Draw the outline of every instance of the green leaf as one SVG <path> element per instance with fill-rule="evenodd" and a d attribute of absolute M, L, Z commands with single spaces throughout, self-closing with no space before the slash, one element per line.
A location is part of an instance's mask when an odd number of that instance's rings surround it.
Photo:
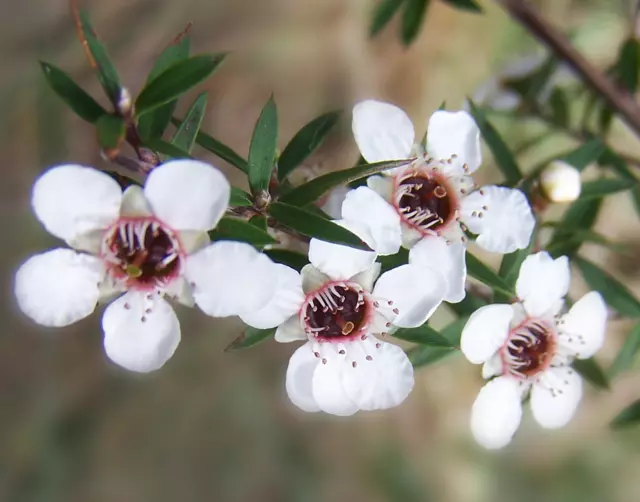
<path fill-rule="evenodd" d="M 516 184 L 522 178 L 522 174 L 512 153 L 497 131 L 488 121 L 483 111 L 479 108 L 469 99 L 472 114 L 484 139 L 492 153 L 496 163 L 506 179 L 506 183 L 510 185 Z"/>
<path fill-rule="evenodd" d="M 159 139 L 147 139 L 144 144 L 149 148 L 161 154 L 174 159 L 187 158 L 193 158 L 189 153 L 174 145 L 170 143 L 158 138 Z"/>
<path fill-rule="evenodd" d="M 509 290 L 514 290 L 522 263 L 531 252 L 533 248 L 535 240 L 535 232 L 538 230 L 534 230 L 534 233 L 531 237 L 529 245 L 524 249 L 520 249 L 508 254 L 505 254 L 502 259 L 498 274 L 509 288 Z M 512 299 L 513 295 L 506 295 L 503 293 L 496 293 L 494 300 L 499 303 L 508 302 Z"/>
<path fill-rule="evenodd" d="M 411 44 L 417 36 L 423 23 L 427 8 L 429 4 L 429 0 L 405 0 L 405 6 L 402 17 L 401 30 L 402 40 L 405 46 L 407 46 Z"/>
<path fill-rule="evenodd" d="M 271 203 L 268 209 L 269 214 L 280 223 L 306 236 L 359 249 L 370 250 L 370 248 L 357 236 L 348 230 L 305 209 L 292 206 L 281 202 Z"/>
<path fill-rule="evenodd" d="M 583 183 L 581 192 L 580 199 L 585 199 L 597 197 L 601 197 L 631 189 L 639 184 L 634 180 L 615 178 L 602 178 L 600 179 Z"/>
<path fill-rule="evenodd" d="M 611 429 L 617 429 L 630 426 L 637 424 L 640 420 L 640 398 L 631 404 L 623 410 L 614 418 L 610 424 Z"/>
<path fill-rule="evenodd" d="M 383 172 L 385 170 L 405 165 L 411 162 L 412 158 L 407 160 L 387 161 L 371 164 L 359 165 L 349 169 L 328 173 L 297 187 L 283 195 L 280 200 L 283 202 L 296 206 L 303 206 L 315 202 L 333 188 L 340 185 L 345 184 Z"/>
<path fill-rule="evenodd" d="M 107 114 L 100 117 L 96 123 L 99 144 L 102 149 L 108 150 L 117 148 L 124 137 L 125 131 L 125 124 L 123 119 L 114 115 Z"/>
<path fill-rule="evenodd" d="M 407 264 L 408 262 L 409 251 L 406 249 L 401 247 L 399 251 L 395 254 L 391 255 L 382 255 L 378 256 L 377 260 L 381 265 L 381 273 L 383 273 L 399 266 Z"/>
<path fill-rule="evenodd" d="M 638 76 L 640 68 L 640 42 L 633 37 L 628 39 L 622 44 L 616 65 L 615 72 L 620 82 L 624 87 L 628 91 L 632 94 L 638 89 Z"/>
<path fill-rule="evenodd" d="M 570 256 L 577 252 L 581 245 L 581 242 L 575 242 L 574 236 L 575 231 L 581 231 L 590 229 L 596 221 L 598 213 L 602 204 L 602 199 L 595 198 L 591 199 L 579 199 L 573 203 L 565 213 L 557 229 L 553 234 L 551 239 L 547 247 L 551 250 L 553 248 L 552 256 L 557 257 L 564 255 Z"/>
<path fill-rule="evenodd" d="M 501 277 L 494 271 L 469 252 L 466 252 L 466 261 L 468 274 L 494 290 L 514 298 L 515 294 L 512 287 Z"/>
<path fill-rule="evenodd" d="M 230 206 L 235 207 L 249 207 L 253 205 L 250 194 L 236 187 L 231 186 Z"/>
<path fill-rule="evenodd" d="M 268 244 L 273 244 L 278 242 L 268 232 L 244 220 L 228 217 L 223 217 L 214 229 L 208 233 L 212 241 L 229 240 L 249 243 L 257 247 L 262 247 Z"/>
<path fill-rule="evenodd" d="M 298 271 L 301 271 L 303 267 L 309 263 L 308 257 L 304 254 L 284 249 L 270 249 L 263 252 L 275 262 L 286 265 Z"/>
<path fill-rule="evenodd" d="M 594 139 L 586 142 L 574 150 L 558 158 L 558 159 L 571 165 L 581 171 L 588 165 L 592 163 L 597 162 L 605 150 L 605 145 L 600 140 Z"/>
<path fill-rule="evenodd" d="M 610 384 L 607 376 L 600 366 L 592 357 L 588 359 L 577 359 L 573 362 L 572 367 L 586 380 L 596 387 L 603 389 L 610 389 Z"/>
<path fill-rule="evenodd" d="M 476 13 L 481 13 L 482 11 L 481 7 L 473 0 L 442 0 L 453 7 L 461 10 L 465 10 Z"/>
<path fill-rule="evenodd" d="M 468 316 L 480 308 L 487 305 L 487 301 L 483 298 L 477 296 L 471 292 L 467 292 L 464 298 L 460 302 L 454 303 L 445 303 L 458 317 Z M 506 297 L 505 302 L 510 301 L 513 295 L 503 295 Z"/>
<path fill-rule="evenodd" d="M 607 303 L 622 316 L 626 316 L 634 318 L 640 317 L 640 303 L 626 287 L 616 279 L 592 263 L 580 257 L 575 257 L 574 262 L 580 269 L 584 278 L 591 288 L 600 292 Z"/>
<path fill-rule="evenodd" d="M 180 62 L 188 58 L 190 50 L 190 35 L 186 34 L 175 43 L 168 45 L 157 58 L 150 72 L 147 77 L 146 84 L 150 83 L 171 67 Z"/>
<path fill-rule="evenodd" d="M 376 6 L 370 30 L 370 36 L 373 37 L 387 24 L 400 7 L 405 0 L 383 0 Z"/>
<path fill-rule="evenodd" d="M 606 237 L 594 231 L 568 228 L 563 227 L 553 222 L 545 222 L 544 226 L 560 229 L 564 228 L 568 236 L 564 241 L 548 245 L 546 249 L 550 252 L 554 252 L 557 247 L 565 247 L 568 245 L 580 245 L 584 243 L 591 243 L 603 246 L 615 252 L 623 254 L 630 254 L 631 252 L 629 247 L 623 244 L 617 243 L 612 241 Z"/>
<path fill-rule="evenodd" d="M 419 346 L 409 350 L 407 354 L 414 367 L 419 367 L 434 363 L 446 357 L 454 354 L 458 352 L 455 348 L 451 348 L 428 346 Z M 463 317 L 454 321 L 440 331 L 440 335 L 450 342 L 453 347 L 459 346 L 462 331 L 468 319 L 467 317 Z"/>
<path fill-rule="evenodd" d="M 337 122 L 340 116 L 340 112 L 333 111 L 325 114 L 313 120 L 304 126 L 293 138 L 284 149 L 278 160 L 278 179 L 282 180 L 298 166 L 312 153 L 321 145 L 325 137 Z"/>
<path fill-rule="evenodd" d="M 253 193 L 258 193 L 262 191 L 268 191 L 272 172 L 275 165 L 275 157 L 277 144 L 278 128 L 278 120 L 276 104 L 272 95 L 263 108 L 254 129 L 248 156 L 249 170 L 248 174 L 249 180 L 249 184 Z"/>
<path fill-rule="evenodd" d="M 94 123 L 102 116 L 108 112 L 72 80 L 66 73 L 54 66 L 44 62 L 39 62 L 44 73 L 46 81 L 56 94 L 79 116 L 87 122 Z"/>
<path fill-rule="evenodd" d="M 146 86 L 141 92 L 135 103 L 136 114 L 140 116 L 172 101 L 180 95 L 209 77 L 219 66 L 225 58 L 227 54 L 217 54 L 213 55 L 199 55 L 181 61 L 168 68 Z"/>
<path fill-rule="evenodd" d="M 422 345 L 426 345 L 434 347 L 456 348 L 456 345 L 451 343 L 451 342 L 437 331 L 429 326 L 427 323 L 421 326 L 414 328 L 401 328 L 394 332 L 393 336 L 400 339 Z"/>
<path fill-rule="evenodd" d="M 272 337 L 275 335 L 276 328 L 260 329 L 248 326 L 243 334 L 234 340 L 230 345 L 226 347 L 224 352 L 251 347 Z"/>
<path fill-rule="evenodd" d="M 86 11 L 80 9 L 79 14 L 80 27 L 86 42 L 85 48 L 90 52 L 93 60 L 99 81 L 113 105 L 116 106 L 120 98 L 120 93 L 121 87 L 118 74 L 105 49 L 99 40 L 93 27 Z"/>
<path fill-rule="evenodd" d="M 557 87 L 552 89 L 548 104 L 551 110 L 554 123 L 560 126 L 567 128 L 569 124 L 570 111 L 569 103 L 569 99 L 566 92 L 562 89 Z"/>
<path fill-rule="evenodd" d="M 191 153 L 206 110 L 207 100 L 206 91 L 198 96 L 189 109 L 184 120 L 178 128 L 173 137 L 171 143 L 184 151 Z"/>
<path fill-rule="evenodd" d="M 608 371 L 609 376 L 612 378 L 625 371 L 631 369 L 634 363 L 637 353 L 640 348 L 640 324 L 636 324 L 628 335 L 626 340 L 616 357 Z"/>

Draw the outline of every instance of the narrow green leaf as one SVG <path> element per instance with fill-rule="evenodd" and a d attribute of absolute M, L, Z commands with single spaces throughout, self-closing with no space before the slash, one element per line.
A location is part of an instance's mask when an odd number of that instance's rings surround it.
<path fill-rule="evenodd" d="M 565 128 L 569 126 L 569 120 L 570 116 L 569 111 L 570 110 L 568 94 L 562 89 L 557 87 L 552 90 L 548 104 L 551 109 L 554 123 Z"/>
<path fill-rule="evenodd" d="M 114 115 L 106 114 L 99 118 L 96 124 L 99 146 L 104 149 L 116 149 L 124 137 L 125 131 L 125 124 L 122 118 Z"/>
<path fill-rule="evenodd" d="M 640 317 L 640 303 L 626 287 L 616 279 L 594 264 L 580 257 L 575 257 L 574 262 L 580 269 L 584 278 L 591 288 L 600 292 L 607 303 L 621 315 L 635 318 Z"/>
<path fill-rule="evenodd" d="M 442 0 L 453 7 L 461 10 L 465 10 L 476 13 L 481 13 L 482 11 L 481 7 L 477 4 L 475 0 Z"/>
<path fill-rule="evenodd" d="M 296 206 L 302 206 L 313 203 L 322 197 L 326 193 L 336 186 L 348 183 L 380 173 L 388 169 L 405 165 L 411 162 L 413 159 L 408 160 L 388 161 L 370 164 L 359 165 L 349 169 L 327 173 L 293 189 L 282 196 L 280 201 Z"/>
<path fill-rule="evenodd" d="M 633 94 L 638 88 L 638 76 L 640 69 L 640 42 L 633 37 L 631 37 L 624 42 L 621 47 L 615 71 L 619 81 L 626 90 Z"/>
<path fill-rule="evenodd" d="M 492 153 L 496 163 L 506 179 L 507 184 L 512 185 L 518 182 L 522 178 L 522 174 L 512 153 L 497 131 L 488 121 L 482 109 L 479 108 L 469 99 L 472 114 L 484 139 Z"/>
<path fill-rule="evenodd" d="M 451 343 L 451 342 L 437 331 L 429 326 L 427 323 L 421 326 L 414 328 L 400 328 L 393 333 L 393 336 L 400 339 L 414 343 L 435 347 L 452 348 L 456 348 L 456 345 Z"/>
<path fill-rule="evenodd" d="M 487 300 L 476 295 L 471 292 L 467 292 L 464 298 L 460 302 L 454 303 L 445 303 L 458 317 L 468 316 L 480 308 L 487 305 Z M 506 299 L 503 301 L 507 302 L 512 299 L 513 295 L 504 295 Z M 498 304 L 498 301 L 494 302 Z"/>
<path fill-rule="evenodd" d="M 400 7 L 405 0 L 383 0 L 376 6 L 370 30 L 370 36 L 372 37 L 376 35 L 383 27 L 387 25 L 390 20 Z"/>
<path fill-rule="evenodd" d="M 145 146 L 161 154 L 174 159 L 187 158 L 193 158 L 189 153 L 174 145 L 161 139 L 147 139 L 145 142 Z"/>
<path fill-rule="evenodd" d="M 616 357 L 608 371 L 609 376 L 612 378 L 627 370 L 631 369 L 634 363 L 637 353 L 640 348 L 640 324 L 636 324 L 627 336 L 626 340 Z"/>
<path fill-rule="evenodd" d="M 528 246 L 524 249 L 520 249 L 508 254 L 505 254 L 502 259 L 498 274 L 504 281 L 511 291 L 516 289 L 515 287 L 521 266 L 526 257 L 531 253 L 535 242 L 535 235 L 538 229 L 535 229 Z M 498 303 L 510 302 L 513 296 L 498 292 L 494 297 L 494 301 Z"/>
<path fill-rule="evenodd" d="M 348 230 L 305 209 L 278 202 L 271 204 L 268 209 L 269 214 L 280 223 L 302 234 L 312 238 L 317 238 L 325 241 L 365 250 L 371 249 L 357 236 Z"/>
<path fill-rule="evenodd" d="M 602 199 L 596 198 L 591 199 L 579 199 L 573 203 L 565 213 L 559 225 L 547 246 L 554 257 L 558 257 L 564 255 L 570 256 L 577 252 L 581 245 L 581 242 L 576 242 L 573 234 L 577 231 L 589 230 L 594 224 L 602 204 Z"/>
<path fill-rule="evenodd" d="M 229 240 L 249 243 L 257 247 L 262 247 L 268 244 L 273 244 L 278 242 L 268 232 L 244 220 L 228 217 L 223 217 L 215 228 L 208 233 L 212 241 Z"/>
<path fill-rule="evenodd" d="M 451 348 L 428 346 L 418 346 L 409 350 L 407 354 L 414 367 L 419 367 L 429 365 L 458 352 L 456 348 Z M 462 331 L 469 317 L 463 317 L 454 321 L 440 331 L 440 335 L 449 341 L 453 347 L 459 346 Z"/>
<path fill-rule="evenodd" d="M 113 64 L 109 58 L 106 50 L 99 40 L 86 11 L 80 10 L 79 15 L 81 28 L 86 41 L 86 45 L 95 63 L 98 79 L 101 85 L 105 91 L 112 104 L 116 106 L 120 98 L 120 91 L 121 87 L 118 74 Z"/>
<path fill-rule="evenodd" d="M 557 229 L 563 229 L 569 237 L 561 242 L 556 241 L 556 244 L 550 244 L 546 247 L 547 251 L 555 253 L 556 248 L 574 245 L 580 245 L 584 243 L 591 243 L 603 246 L 615 252 L 623 254 L 630 254 L 631 250 L 628 246 L 612 241 L 606 237 L 592 230 L 585 230 L 562 227 L 554 222 L 545 222 L 544 227 L 553 227 Z"/>
<path fill-rule="evenodd" d="M 174 134 L 171 143 L 184 151 L 191 153 L 206 110 L 207 100 L 206 92 L 202 92 L 195 100 L 187 112 L 185 118 Z"/>
<path fill-rule="evenodd" d="M 293 251 L 282 249 L 269 249 L 264 251 L 264 253 L 271 258 L 274 262 L 286 265 L 298 271 L 301 271 L 303 267 L 309 263 L 307 255 Z"/>
<path fill-rule="evenodd" d="M 337 122 L 340 116 L 340 112 L 334 111 L 325 114 L 313 120 L 304 126 L 293 138 L 284 149 L 278 160 L 278 179 L 282 180 L 297 167 L 312 153 L 320 146 L 326 136 Z"/>
<path fill-rule="evenodd" d="M 405 0 L 405 5 L 402 17 L 401 30 L 402 40 L 405 46 L 409 46 L 414 41 L 418 34 L 423 23 L 428 5 L 430 0 Z"/>
<path fill-rule="evenodd" d="M 515 296 L 513 289 L 507 282 L 494 271 L 469 252 L 466 252 L 466 261 L 468 274 L 493 289 L 511 297 Z"/>
<path fill-rule="evenodd" d="M 640 398 L 623 410 L 614 418 L 610 424 L 611 429 L 617 429 L 634 425 L 640 422 Z"/>
<path fill-rule="evenodd" d="M 56 94 L 79 116 L 87 122 L 94 123 L 102 116 L 108 112 L 79 86 L 64 72 L 58 68 L 50 64 L 43 62 L 39 62 L 44 73 L 46 81 Z"/>
<path fill-rule="evenodd" d="M 572 367 L 586 380 L 596 387 L 603 389 L 610 389 L 610 384 L 607 376 L 598 363 L 592 358 L 587 359 L 577 359 L 573 362 Z"/>
<path fill-rule="evenodd" d="M 148 84 L 141 92 L 136 101 L 135 107 L 137 116 L 145 114 L 173 100 L 211 75 L 225 59 L 226 54 L 217 54 L 213 55 L 199 55 L 181 61 L 168 68 Z"/>
<path fill-rule="evenodd" d="M 581 199 L 595 198 L 604 196 L 631 189 L 639 184 L 634 180 L 609 178 L 601 178 L 601 179 L 583 183 L 580 198 Z"/>
<path fill-rule="evenodd" d="M 249 207 L 253 205 L 250 194 L 236 187 L 231 186 L 230 206 L 235 207 Z"/>
<path fill-rule="evenodd" d="M 597 162 L 605 150 L 605 145 L 600 140 L 594 139 L 586 142 L 574 150 L 558 158 L 558 159 L 571 165 L 581 171 L 588 165 L 592 163 Z"/>
<path fill-rule="evenodd" d="M 190 35 L 186 34 L 185 36 L 181 37 L 177 43 L 173 43 L 166 47 L 158 57 L 155 62 L 147 78 L 146 83 L 148 85 L 165 71 L 176 64 L 188 58 L 191 44 Z"/>
<path fill-rule="evenodd" d="M 263 108 L 254 129 L 248 156 L 249 170 L 248 174 L 249 184 L 253 193 L 258 193 L 262 191 L 268 191 L 271 174 L 274 168 L 278 133 L 278 120 L 276 104 L 272 95 Z"/>
<path fill-rule="evenodd" d="M 268 232 L 268 225 L 267 218 L 261 214 L 257 214 L 249 218 L 248 222 L 252 225 L 264 231 L 264 232 Z"/>
<path fill-rule="evenodd" d="M 392 269 L 408 263 L 408 259 L 409 251 L 404 248 L 400 248 L 397 254 L 390 255 L 378 256 L 377 260 L 381 265 L 381 274 Z"/>
<path fill-rule="evenodd" d="M 274 336 L 275 334 L 276 328 L 262 329 L 258 329 L 253 327 L 247 326 L 246 331 L 233 341 L 225 350 L 225 352 L 230 351 L 247 348 L 258 344 Z"/>

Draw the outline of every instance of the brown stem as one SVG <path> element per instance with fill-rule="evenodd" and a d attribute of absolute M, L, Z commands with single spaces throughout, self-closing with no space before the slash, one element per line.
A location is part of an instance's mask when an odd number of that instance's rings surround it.
<path fill-rule="evenodd" d="M 640 137 L 640 108 L 629 94 L 622 91 L 613 84 L 604 74 L 594 67 L 580 54 L 560 31 L 547 22 L 531 3 L 526 0 L 494 0 L 499 4 L 517 21 L 546 46 L 560 59 L 566 62 L 589 88 L 604 99 L 610 107 L 614 109 L 632 130 Z"/>

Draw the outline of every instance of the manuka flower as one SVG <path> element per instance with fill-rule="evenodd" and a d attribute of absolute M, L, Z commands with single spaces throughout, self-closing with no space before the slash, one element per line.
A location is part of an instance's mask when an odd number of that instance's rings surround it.
<path fill-rule="evenodd" d="M 191 307 L 194 303 L 211 316 L 229 316 L 257 309 L 271 297 L 275 288 L 276 268 L 270 260 L 247 244 L 234 242 L 210 243 L 206 232 L 214 227 L 227 209 L 230 187 L 224 176 L 212 166 L 198 161 L 181 160 L 166 163 L 151 170 L 144 187 L 131 186 L 123 193 L 119 185 L 109 176 L 92 168 L 75 165 L 65 165 L 50 169 L 37 180 L 33 188 L 32 205 L 37 217 L 51 234 L 66 241 L 74 249 L 58 248 L 30 257 L 18 270 L 15 280 L 15 292 L 20 308 L 35 321 L 46 326 L 66 326 L 91 314 L 99 301 L 117 298 L 106 308 L 102 320 L 106 353 L 116 363 L 130 370 L 144 372 L 158 369 L 171 357 L 180 340 L 180 327 L 175 312 L 164 297 L 171 297 Z"/>
<path fill-rule="evenodd" d="M 485 378 L 497 377 L 487 383 L 480 392 L 472 408 L 471 425 L 472 432 L 477 441 L 487 448 L 500 448 L 508 444 L 520 424 L 522 413 L 522 401 L 529 395 L 534 418 L 543 427 L 552 429 L 564 426 L 574 415 L 582 395 L 582 379 L 571 367 L 574 358 L 589 358 L 602 347 L 605 331 L 606 309 L 599 292 L 591 292 L 585 295 L 564 314 L 560 314 L 569 287 L 570 271 L 567 257 L 553 259 L 544 251 L 526 258 L 522 265 L 516 287 L 519 301 L 511 305 L 491 305 L 480 308 L 471 316 L 462 333 L 461 348 L 468 360 L 475 364 L 484 363 L 483 374 Z"/>
<path fill-rule="evenodd" d="M 477 234 L 476 243 L 490 252 L 509 253 L 528 245 L 535 222 L 525 195 L 519 190 L 490 185 L 477 189 L 470 174 L 480 167 L 481 157 L 478 128 L 470 115 L 463 111 L 455 112 L 437 111 L 430 117 L 425 153 L 418 153 L 416 159 L 404 166 L 386 171 L 384 176 L 373 176 L 368 179 L 368 187 L 384 198 L 397 214 L 404 247 L 411 249 L 409 260 L 413 264 L 440 267 L 447 276 L 448 290 L 444 300 L 456 303 L 464 298 L 466 231 Z M 375 162 L 410 158 L 414 149 L 414 129 L 410 119 L 401 109 L 388 103 L 370 100 L 357 103 L 353 110 L 353 133 L 361 153 L 368 162 Z M 356 210 L 365 213 L 369 208 L 362 206 Z"/>

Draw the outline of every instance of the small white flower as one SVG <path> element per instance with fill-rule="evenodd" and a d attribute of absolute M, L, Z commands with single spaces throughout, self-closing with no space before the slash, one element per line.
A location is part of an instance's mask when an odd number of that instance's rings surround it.
<path fill-rule="evenodd" d="M 466 229 L 478 235 L 475 242 L 486 250 L 501 253 L 509 253 L 528 246 L 535 221 L 526 197 L 521 191 L 497 186 L 486 186 L 477 190 L 470 174 L 481 166 L 479 131 L 472 117 L 466 112 L 436 111 L 429 120 L 426 153 L 407 166 L 386 171 L 384 176 L 373 176 L 368 179 L 368 187 L 379 194 L 396 212 L 404 246 L 410 249 L 410 263 L 439 268 L 448 276 L 448 290 L 445 301 L 458 302 L 464 298 Z M 369 100 L 356 104 L 353 111 L 353 132 L 362 155 L 370 162 L 410 158 L 415 135 L 413 126 L 408 116 L 399 108 L 388 103 Z M 383 230 L 388 235 L 393 234 L 390 218 L 378 222 L 375 214 L 370 214 L 369 201 L 371 197 L 360 196 L 357 200 L 361 202 L 358 207 L 353 207 L 351 213 L 367 218 L 371 229 Z M 345 220 L 353 219 L 342 213 Z"/>
<path fill-rule="evenodd" d="M 278 289 L 271 302 L 258 311 L 240 316 L 248 324 L 262 329 L 279 325 L 275 337 L 278 342 L 308 340 L 291 357 L 286 376 L 286 390 L 293 404 L 307 412 L 323 411 L 335 415 L 351 415 L 360 410 L 387 409 L 398 405 L 409 395 L 414 383 L 412 365 L 402 349 L 381 339 L 395 327 L 414 327 L 423 324 L 442 301 L 443 279 L 435 273 L 429 276 L 418 274 L 412 265 L 403 265 L 379 276 L 380 264 L 376 263 L 363 272 L 347 279 L 328 275 L 311 265 L 304 267 L 301 274 L 281 265 L 278 283 Z"/>
<path fill-rule="evenodd" d="M 542 427 L 553 429 L 565 426 L 575 413 L 582 394 L 582 379 L 570 366 L 575 358 L 585 359 L 593 356 L 603 344 L 606 319 L 606 307 L 598 291 L 585 294 L 564 316 L 560 314 L 569 286 L 570 272 L 568 260 L 565 256 L 554 260 L 544 251 L 526 258 L 522 265 L 516 287 L 519 301 L 511 305 L 491 305 L 480 308 L 471 316 L 462 333 L 461 349 L 468 360 L 475 364 L 483 364 L 483 378 L 498 376 L 486 384 L 480 392 L 472 408 L 471 429 L 476 440 L 486 448 L 497 449 L 509 443 L 521 421 L 523 399 L 530 393 L 533 416 Z"/>
<path fill-rule="evenodd" d="M 556 202 L 563 203 L 575 201 L 579 196 L 581 191 L 581 183 L 580 172 L 574 167 L 562 161 L 554 161 L 547 167 L 542 172 L 540 176 L 540 184 L 544 195 L 552 202 Z"/>
<path fill-rule="evenodd" d="M 265 256 L 247 244 L 235 242 L 218 242 L 210 245 L 206 231 L 213 229 L 228 207 L 230 188 L 223 174 L 209 164 L 188 160 L 170 161 L 157 167 L 149 174 L 144 189 L 132 185 L 123 193 L 119 185 L 109 176 L 92 168 L 75 165 L 64 165 L 47 170 L 35 183 L 32 195 L 32 204 L 35 214 L 49 232 L 78 250 L 59 248 L 30 257 L 18 270 L 15 279 L 15 292 L 20 308 L 35 321 L 46 326 L 66 326 L 91 314 L 99 301 L 121 295 L 106 308 L 102 320 L 106 353 L 116 363 L 132 371 L 147 372 L 160 368 L 172 355 L 180 340 L 179 322 L 165 295 L 188 305 L 196 304 L 206 313 L 213 316 L 230 316 L 259 308 L 271 297 L 275 289 L 276 266 Z"/>

